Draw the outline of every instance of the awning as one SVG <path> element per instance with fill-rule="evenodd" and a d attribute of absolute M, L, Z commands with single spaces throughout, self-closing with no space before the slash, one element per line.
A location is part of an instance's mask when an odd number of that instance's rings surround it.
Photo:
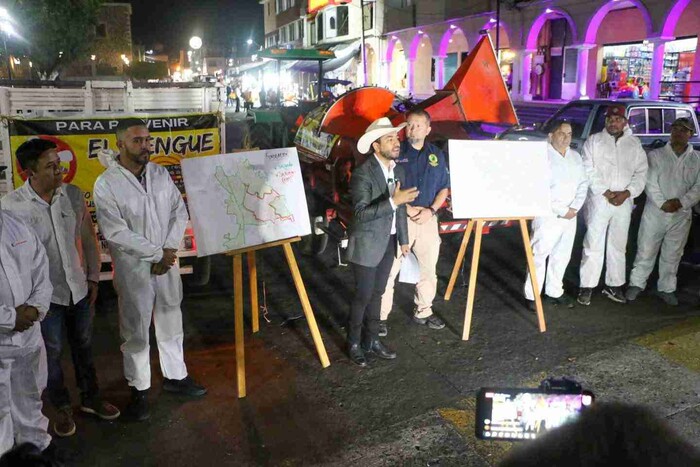
<path fill-rule="evenodd" d="M 304 49 L 269 48 L 262 51 L 257 54 L 262 58 L 267 58 L 281 60 L 303 60 L 322 61 L 331 60 L 336 57 L 332 50 Z"/>
<path fill-rule="evenodd" d="M 273 62 L 269 60 L 261 60 L 263 61 L 258 61 L 244 64 L 235 68 L 237 74 L 248 72 L 258 69 Z"/>
<path fill-rule="evenodd" d="M 361 46 L 361 40 L 355 40 L 355 41 L 337 44 L 329 48 L 329 51 L 334 52 L 335 58 L 323 62 L 323 70 L 324 72 L 336 70 L 350 61 L 353 57 L 359 53 Z M 318 72 L 318 64 L 316 63 L 305 61 L 299 61 L 292 65 L 291 70 L 307 72 Z"/>

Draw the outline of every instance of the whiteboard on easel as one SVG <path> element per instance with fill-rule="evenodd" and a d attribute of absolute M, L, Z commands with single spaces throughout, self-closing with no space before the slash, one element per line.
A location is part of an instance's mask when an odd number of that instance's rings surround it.
<path fill-rule="evenodd" d="M 205 256 L 259 245 L 292 237 L 311 234 L 309 218 L 299 161 L 296 148 L 282 148 L 184 159 L 181 163 L 189 210 L 193 225 L 198 256 Z"/>
<path fill-rule="evenodd" d="M 503 141 L 449 140 L 449 164 L 451 183 L 451 194 L 453 215 L 454 219 L 471 218 L 510 218 L 552 216 L 550 197 L 550 174 L 546 142 L 522 141 Z"/>

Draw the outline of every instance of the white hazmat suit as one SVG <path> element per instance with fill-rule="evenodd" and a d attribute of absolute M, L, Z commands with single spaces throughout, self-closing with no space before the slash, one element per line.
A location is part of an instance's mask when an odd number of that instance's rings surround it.
<path fill-rule="evenodd" d="M 53 290 L 50 282 L 48 262 L 44 247 L 34 232 L 17 217 L 5 211 L 0 211 L 0 455 L 12 448 L 14 444 L 29 442 L 44 451 L 52 440 L 47 432 L 48 420 L 42 413 L 41 395 L 46 386 L 47 378 L 46 356 L 39 322 L 35 322 L 30 328 L 22 332 L 13 331 L 17 316 L 16 307 L 25 304 L 35 307 L 39 312 L 40 320 L 44 318 L 48 310 Z"/>
<path fill-rule="evenodd" d="M 181 308 L 182 284 L 177 263 L 165 275 L 151 275 L 151 265 L 160 261 L 165 248 L 179 249 L 189 217 L 182 197 L 165 168 L 150 162 L 145 168 L 145 188 L 130 171 L 118 164 L 114 164 L 98 177 L 94 187 L 94 197 L 99 228 L 108 243 L 114 266 L 114 283 L 119 297 L 120 327 L 125 376 L 130 386 L 140 390 L 149 389 L 151 382 L 149 347 L 149 327 L 153 317 L 161 369 L 165 378 L 179 380 L 188 376 L 183 354 L 183 336 Z"/>
<path fill-rule="evenodd" d="M 649 171 L 645 191 L 647 196 L 638 236 L 638 247 L 633 269 L 630 278 L 630 285 L 644 289 L 648 278 L 653 269 L 657 255 L 661 249 L 659 260 L 659 277 L 657 288 L 659 292 L 676 292 L 677 271 L 690 230 L 692 221 L 692 209 L 700 200 L 700 155 L 690 143 L 682 155 L 677 156 L 669 144 L 653 151 L 649 155 Z M 660 209 L 667 200 L 678 199 L 683 207 L 674 213 L 666 213 Z"/>
<path fill-rule="evenodd" d="M 563 218 L 568 212 L 570 208 L 579 211 L 586 198 L 588 183 L 581 156 L 574 150 L 568 149 L 563 157 L 550 143 L 548 149 L 548 159 L 550 171 L 550 189 L 552 216 L 534 218 L 532 224 L 533 234 L 531 242 L 538 285 L 541 293 L 546 272 L 546 285 L 545 292 L 549 297 L 558 298 L 564 293 L 562 281 L 567 266 L 569 262 L 576 232 L 577 218 L 567 219 Z M 534 300 L 531 279 L 529 273 L 524 288 L 524 295 L 529 300 Z"/>
<path fill-rule="evenodd" d="M 605 258 L 606 270 L 605 284 L 613 288 L 625 284 L 626 268 L 626 248 L 633 204 L 633 199 L 640 195 L 644 188 L 648 166 L 646 154 L 638 138 L 633 135 L 630 128 L 626 126 L 621 137 L 617 140 L 605 130 L 590 136 L 583 146 L 583 161 L 589 181 L 589 191 L 587 200 L 584 206 L 584 212 L 587 231 L 584 239 L 582 260 L 580 270 L 580 287 L 585 288 L 593 288 L 598 285 Z M 603 194 L 607 191 L 622 191 L 629 190 L 631 196 L 619 206 L 612 205 Z"/>

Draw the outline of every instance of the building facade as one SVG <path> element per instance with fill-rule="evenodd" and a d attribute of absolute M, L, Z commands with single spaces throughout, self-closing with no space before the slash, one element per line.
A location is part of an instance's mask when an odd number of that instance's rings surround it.
<path fill-rule="evenodd" d="M 444 86 L 483 35 L 488 34 L 499 58 L 502 74 L 514 100 L 568 100 L 578 98 L 619 97 L 673 98 L 691 102 L 700 100 L 700 55 L 696 53 L 700 28 L 700 0 L 526 0 L 263 0 L 265 19 L 265 47 L 308 47 L 334 50 L 337 59 L 324 64 L 324 77 L 351 80 L 352 86 L 371 85 L 386 87 L 404 96 L 428 97 Z M 314 69 L 298 63 L 283 67 L 285 81 L 297 83 L 299 89 L 307 89 L 316 78 Z"/>
<path fill-rule="evenodd" d="M 126 67 L 133 61 L 131 25 L 132 6 L 128 3 L 116 3 L 108 2 L 102 4 L 98 12 L 95 29 L 95 38 L 90 50 L 91 54 L 89 59 L 76 61 L 70 64 L 62 73 L 63 78 L 74 78 L 79 77 L 84 78 L 98 76 L 123 76 Z"/>
<path fill-rule="evenodd" d="M 498 51 L 503 74 L 515 100 L 588 98 L 612 96 L 632 97 L 638 94 L 651 98 L 675 95 L 691 100 L 700 94 L 700 86 L 692 81 L 700 81 L 700 56 L 695 53 L 700 26 L 700 0 L 596 0 L 589 2 L 562 0 L 519 2 L 501 0 L 500 17 L 496 15 L 496 1 L 443 1 L 421 2 L 410 0 L 387 1 L 384 13 L 387 29 L 381 47 L 380 84 L 400 93 L 426 97 L 445 84 L 468 51 L 483 34 L 489 34 Z"/>
<path fill-rule="evenodd" d="M 306 0 L 259 0 L 263 6 L 264 22 L 264 44 L 260 44 L 265 48 L 274 47 L 301 47 L 303 42 L 303 21 L 301 17 L 302 6 Z"/>

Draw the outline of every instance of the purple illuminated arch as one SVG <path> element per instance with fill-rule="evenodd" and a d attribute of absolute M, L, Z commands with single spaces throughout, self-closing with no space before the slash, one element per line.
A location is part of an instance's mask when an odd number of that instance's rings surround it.
<path fill-rule="evenodd" d="M 508 40 L 509 46 L 510 48 L 510 43 L 511 33 L 510 29 L 506 23 L 501 20 L 500 22 L 500 26 L 505 34 Z M 492 29 L 494 29 L 497 23 L 489 20 L 484 25 L 481 29 L 484 30 L 489 31 Z M 492 38 L 494 43 L 495 48 L 495 34 Z"/>
<path fill-rule="evenodd" d="M 428 41 L 430 45 L 431 51 L 431 57 L 432 55 L 432 50 L 433 46 L 429 36 L 426 34 L 416 33 L 416 34 L 411 42 L 409 57 L 409 60 L 415 60 L 417 56 L 418 51 L 420 47 L 421 40 L 425 37 Z"/>
<path fill-rule="evenodd" d="M 605 17 L 609 12 L 617 7 L 622 3 L 631 3 L 642 13 L 646 26 L 646 33 L 647 37 L 651 37 L 653 30 L 652 21 L 647 9 L 640 0 L 626 0 L 626 2 L 619 2 L 615 0 L 610 0 L 600 7 L 593 16 L 590 21 L 586 33 L 584 43 L 589 44 L 596 44 L 597 35 L 599 27 Z"/>
<path fill-rule="evenodd" d="M 667 16 L 663 26 L 662 37 L 673 37 L 675 34 L 675 29 L 677 25 L 679 19 L 681 15 L 684 11 L 686 7 L 690 4 L 690 0 L 678 0 L 674 6 L 671 9 Z"/>
<path fill-rule="evenodd" d="M 575 43 L 578 41 L 578 35 L 576 25 L 569 14 L 561 10 L 555 10 L 549 9 L 549 12 L 544 12 L 535 20 L 530 28 L 526 44 L 526 48 L 530 50 L 537 49 L 537 43 L 540 31 L 546 22 L 551 19 L 556 19 L 562 17 L 566 20 L 572 32 L 572 42 Z"/>
<path fill-rule="evenodd" d="M 387 46 L 386 59 L 387 62 L 391 62 L 393 59 L 393 54 L 395 49 L 396 43 L 400 43 L 401 42 L 399 38 L 394 36 L 392 36 Z"/>
<path fill-rule="evenodd" d="M 459 31 L 465 39 L 465 42 L 467 42 L 467 51 L 469 48 L 469 43 L 462 29 L 457 26 L 453 27 L 455 28 L 450 27 L 447 29 L 442 38 L 439 47 L 439 52 L 438 56 L 442 57 L 447 55 L 447 52 L 449 48 L 450 39 L 452 38 L 455 33 Z"/>

